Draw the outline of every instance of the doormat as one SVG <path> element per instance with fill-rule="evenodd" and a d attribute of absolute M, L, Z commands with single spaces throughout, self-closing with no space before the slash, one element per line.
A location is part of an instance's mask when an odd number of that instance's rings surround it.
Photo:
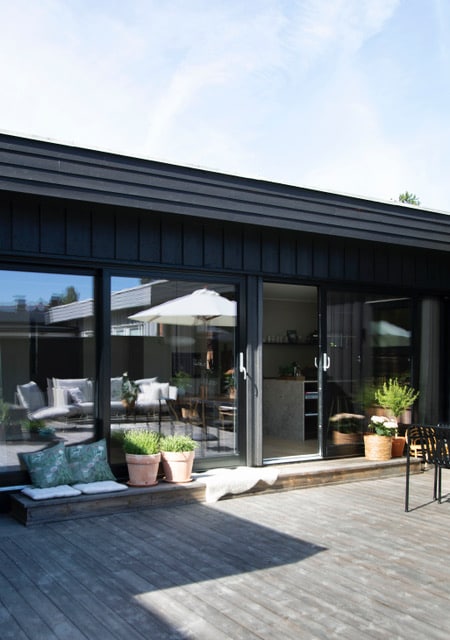
<path fill-rule="evenodd" d="M 227 469 L 223 468 L 213 469 L 200 473 L 194 473 L 193 476 L 196 480 L 205 482 L 206 488 L 206 493 L 205 498 L 207 503 L 212 503 L 218 501 L 221 497 L 231 494 L 235 495 L 249 491 L 261 481 L 268 485 L 272 485 L 276 482 L 278 475 L 277 470 L 273 468 L 255 468 L 239 467 L 235 469 Z"/>

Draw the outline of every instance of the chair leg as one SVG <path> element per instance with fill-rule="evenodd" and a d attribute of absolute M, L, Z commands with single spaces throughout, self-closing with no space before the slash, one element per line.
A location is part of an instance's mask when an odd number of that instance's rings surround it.
<path fill-rule="evenodd" d="M 409 448 L 407 452 L 406 472 L 406 476 L 405 495 L 405 512 L 409 512 L 409 486 L 410 464 L 410 455 Z"/>
<path fill-rule="evenodd" d="M 438 469 L 438 500 L 439 504 L 441 503 L 442 499 L 442 467 L 439 465 L 437 465 Z"/>

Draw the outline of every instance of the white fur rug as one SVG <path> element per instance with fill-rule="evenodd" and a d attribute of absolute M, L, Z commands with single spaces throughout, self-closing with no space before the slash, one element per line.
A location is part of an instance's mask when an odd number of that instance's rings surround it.
<path fill-rule="evenodd" d="M 202 473 L 194 473 L 193 476 L 196 480 L 204 482 L 206 486 L 206 502 L 210 503 L 218 501 L 222 497 L 228 494 L 239 494 L 251 490 L 260 480 L 269 485 L 273 485 L 276 481 L 278 476 L 276 469 L 272 468 L 255 468 L 239 467 L 235 469 L 223 469 L 225 468 L 212 469 Z"/>

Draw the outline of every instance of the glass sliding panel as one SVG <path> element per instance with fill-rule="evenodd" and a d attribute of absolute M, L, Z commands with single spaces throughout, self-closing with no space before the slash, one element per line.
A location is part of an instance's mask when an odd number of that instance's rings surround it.
<path fill-rule="evenodd" d="M 319 452 L 318 431 L 318 389 L 317 370 L 314 363 L 318 355 L 318 312 L 317 289 L 313 287 L 275 283 L 264 283 L 263 332 L 263 458 L 267 461 L 283 458 L 291 458 L 309 456 L 317 456 Z"/>
<path fill-rule="evenodd" d="M 112 375 L 111 382 L 111 454 L 113 463 L 122 463 L 124 459 L 120 444 L 123 430 L 146 427 L 164 434 L 186 433 L 198 441 L 197 457 L 223 456 L 237 454 L 237 407 L 235 366 L 236 322 L 236 290 L 234 285 L 213 284 L 207 289 L 199 282 L 115 277 L 112 281 L 111 312 Z M 137 386 L 135 397 L 125 398 L 122 389 L 123 375 Z M 183 296 L 188 296 L 175 312 L 173 306 Z M 148 311 L 144 316 L 134 315 Z"/>
<path fill-rule="evenodd" d="M 401 383 L 411 383 L 412 353 L 412 307 L 410 299 L 345 292 L 328 292 L 327 297 L 327 353 L 330 358 L 330 366 L 326 375 L 326 389 L 324 407 L 324 422 L 328 432 L 327 455 L 349 455 L 362 452 L 363 441 L 362 436 L 371 415 L 378 413 L 385 415 L 385 411 L 375 405 L 374 389 L 390 378 L 398 378 Z"/>
<path fill-rule="evenodd" d="M 18 471 L 20 467 L 18 453 L 40 449 L 57 441 L 62 441 L 67 444 L 93 438 L 95 351 L 93 304 L 93 278 L 86 276 L 38 272 L 5 271 L 1 272 L 0 297 L 0 472 Z"/>

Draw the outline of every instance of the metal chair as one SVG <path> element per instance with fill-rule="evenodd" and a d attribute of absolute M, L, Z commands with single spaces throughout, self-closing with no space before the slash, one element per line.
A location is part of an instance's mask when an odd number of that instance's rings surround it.
<path fill-rule="evenodd" d="M 442 500 L 442 468 L 450 469 L 450 451 L 449 447 L 450 439 L 450 425 L 444 425 L 434 426 L 428 425 L 411 425 L 406 429 L 407 447 L 406 476 L 405 505 L 405 511 L 409 512 L 409 488 L 410 462 L 411 454 L 422 458 L 423 462 L 434 466 L 434 474 L 433 501 L 437 499 L 440 504 Z M 413 454 L 411 448 L 412 442 L 416 448 Z"/>

